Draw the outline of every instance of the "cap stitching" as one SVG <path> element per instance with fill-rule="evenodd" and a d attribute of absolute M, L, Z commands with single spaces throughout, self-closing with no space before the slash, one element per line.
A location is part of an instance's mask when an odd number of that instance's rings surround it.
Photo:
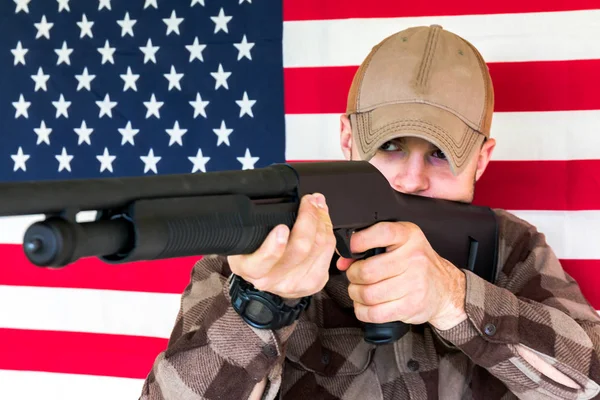
<path fill-rule="evenodd" d="M 429 30 L 428 38 L 426 44 L 426 53 L 424 57 L 421 62 L 419 72 L 417 78 L 418 85 L 421 87 L 426 87 L 427 78 L 431 70 L 431 66 L 433 57 L 437 44 L 438 33 L 438 29 L 433 28 Z"/>
<path fill-rule="evenodd" d="M 448 107 L 442 104 L 437 103 L 428 101 L 424 101 L 418 98 L 413 98 L 400 101 L 394 100 L 395 101 L 381 102 L 373 105 L 367 109 L 360 112 L 361 113 L 368 114 L 376 109 L 384 106 L 400 104 L 422 104 L 427 105 L 434 106 L 449 112 L 453 114 L 467 124 L 471 124 L 475 125 L 477 124 L 456 110 Z M 469 127 L 477 132 L 481 133 L 478 129 L 474 129 L 473 127 Z M 358 115 L 359 113 L 354 113 Z"/>

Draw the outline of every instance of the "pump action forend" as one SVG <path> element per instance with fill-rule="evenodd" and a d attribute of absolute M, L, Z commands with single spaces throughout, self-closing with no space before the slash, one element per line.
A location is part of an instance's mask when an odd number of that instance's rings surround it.
<path fill-rule="evenodd" d="M 218 254 L 222 255 L 247 254 L 256 250 L 275 226 L 281 223 L 293 228 L 301 196 L 316 192 L 323 193 L 326 197 L 339 252 L 342 257 L 361 259 L 383 251 L 377 248 L 362 254 L 350 254 L 350 238 L 353 232 L 383 221 L 410 221 L 420 227 L 437 253 L 458 267 L 468 269 L 490 282 L 494 279 L 497 259 L 497 223 L 494 212 L 490 208 L 399 193 L 392 189 L 385 177 L 370 163 L 363 161 L 280 163 L 261 169 L 135 177 L 0 183 L 0 216 L 33 215 L 44 214 L 46 219 L 31 224 L 24 235 L 23 246 L 27 258 L 39 267 L 63 267 L 83 257 L 96 257 L 110 264 L 198 255 Z M 75 215 L 81 211 L 96 211 L 96 221 L 76 222 Z M 399 323 L 395 327 L 405 330 L 406 326 Z"/>

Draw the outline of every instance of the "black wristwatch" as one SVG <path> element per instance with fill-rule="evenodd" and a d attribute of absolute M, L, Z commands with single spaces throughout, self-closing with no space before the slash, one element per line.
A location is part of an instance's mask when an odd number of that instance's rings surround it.
<path fill-rule="evenodd" d="M 232 305 L 235 310 L 245 322 L 254 327 L 260 329 L 271 329 L 276 330 L 292 324 L 300 315 L 302 311 L 308 307 L 312 296 L 308 296 L 301 298 L 299 302 L 293 306 L 288 306 L 280 296 L 267 292 L 256 289 L 253 285 L 233 273 L 230 283 L 229 291 Z"/>

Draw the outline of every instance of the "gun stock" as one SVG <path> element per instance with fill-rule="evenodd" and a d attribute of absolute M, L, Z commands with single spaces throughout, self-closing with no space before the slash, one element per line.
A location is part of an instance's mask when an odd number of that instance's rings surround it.
<path fill-rule="evenodd" d="M 277 224 L 293 227 L 301 197 L 318 191 L 326 196 L 337 242 L 337 250 L 341 256 L 358 259 L 372 256 L 383 250 L 377 248 L 361 254 L 350 253 L 350 238 L 353 233 L 381 221 L 409 221 L 419 225 L 437 253 L 460 268 L 466 268 L 489 281 L 494 280 L 497 255 L 497 224 L 495 215 L 490 208 L 449 201 L 402 194 L 393 190 L 383 175 L 370 163 L 361 161 L 278 164 L 254 170 L 116 178 L 0 183 L 0 216 L 43 214 L 45 219 L 32 224 L 24 234 L 23 249 L 30 262 L 37 266 L 56 268 L 64 267 L 84 257 L 96 257 L 111 264 L 209 254 L 231 255 L 253 253 Z M 406 325 L 397 322 L 388 324 L 366 324 L 365 339 L 372 343 L 385 343 L 398 339 L 407 329 Z M 74 216 L 81 211 L 96 211 L 95 221 L 77 222 Z"/>

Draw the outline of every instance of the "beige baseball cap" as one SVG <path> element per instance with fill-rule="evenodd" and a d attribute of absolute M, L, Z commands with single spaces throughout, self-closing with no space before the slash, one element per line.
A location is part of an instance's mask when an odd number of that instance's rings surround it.
<path fill-rule="evenodd" d="M 362 159 L 370 160 L 381 145 L 394 138 L 414 136 L 428 140 L 444 152 L 455 176 L 461 173 L 471 157 L 480 147 L 485 137 L 489 137 L 494 103 L 493 86 L 487 65 L 476 48 L 464 39 L 438 25 L 412 27 L 389 36 L 374 47 L 356 72 L 349 92 L 346 112 L 352 124 L 353 140 Z"/>

